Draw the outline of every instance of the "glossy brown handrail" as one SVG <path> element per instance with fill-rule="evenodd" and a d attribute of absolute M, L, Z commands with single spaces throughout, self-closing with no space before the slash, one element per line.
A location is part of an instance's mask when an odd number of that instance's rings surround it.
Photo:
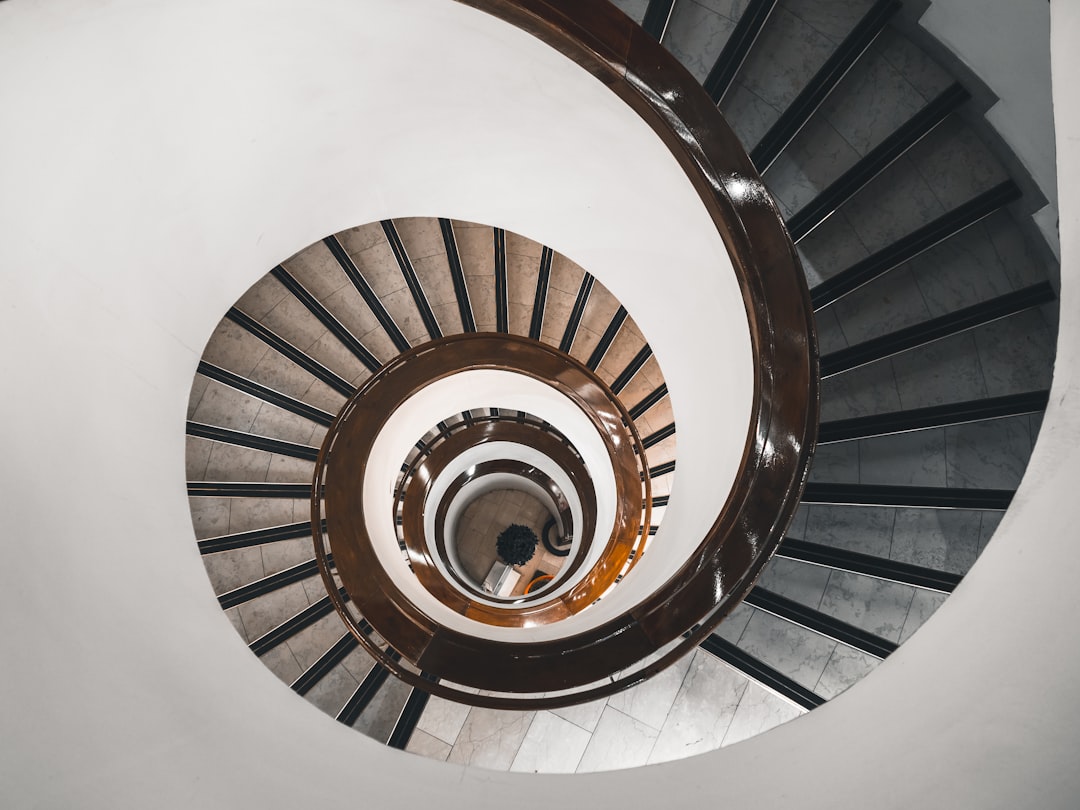
<path fill-rule="evenodd" d="M 327 433 L 317 462 L 313 492 L 324 492 L 322 499 L 312 496 L 313 526 L 320 526 L 324 514 L 336 569 L 327 565 L 322 533 L 316 535 L 316 548 L 327 591 L 363 646 L 370 643 L 350 609 L 354 609 L 406 658 L 423 669 L 458 683 L 477 685 L 477 673 L 487 667 L 503 667 L 519 653 L 506 646 L 440 626 L 408 599 L 392 576 L 384 570 L 368 536 L 363 501 L 355 496 L 356 487 L 363 479 L 368 456 L 387 418 L 408 398 L 431 383 L 466 368 L 511 370 L 544 382 L 574 402 L 592 422 L 608 454 L 616 482 L 615 524 L 599 559 L 569 591 L 556 599 L 515 609 L 500 609 L 475 601 L 465 601 L 460 612 L 467 617 L 511 628 L 557 622 L 591 605 L 609 589 L 643 542 L 641 496 L 643 485 L 648 503 L 651 494 L 642 442 L 625 408 L 595 374 L 575 359 L 546 344 L 513 335 L 478 333 L 440 338 L 401 355 L 378 371 L 349 399 Z M 426 662 L 449 648 L 463 651 L 433 670 Z M 395 672 L 406 673 L 397 661 L 387 660 L 374 648 L 367 651 Z M 349 604 L 336 596 L 336 573 L 351 596 Z"/>
<path fill-rule="evenodd" d="M 543 707 L 594 699 L 640 682 L 692 649 L 743 598 L 778 544 L 797 507 L 813 452 L 819 409 L 817 345 L 808 293 L 798 258 L 775 205 L 737 139 L 696 81 L 675 59 L 606 0 L 459 0 L 532 33 L 589 71 L 628 104 L 661 137 L 693 185 L 728 249 L 743 296 L 755 365 L 752 415 L 738 480 L 694 554 L 663 587 L 624 616 L 586 633 L 548 642 L 509 646 L 518 653 L 487 672 L 481 688 L 503 690 L 499 696 L 473 696 L 456 689 L 422 684 L 406 670 L 401 677 L 430 691 L 461 701 L 496 707 Z M 682 636 L 681 640 L 656 662 L 566 696 L 515 698 L 507 685 L 529 680 L 529 692 L 565 690 L 628 668 Z M 467 654 L 462 645 L 447 644 L 423 651 L 423 668 L 438 673 L 456 657 Z M 559 662 L 548 679 L 528 679 L 541 661 Z"/>

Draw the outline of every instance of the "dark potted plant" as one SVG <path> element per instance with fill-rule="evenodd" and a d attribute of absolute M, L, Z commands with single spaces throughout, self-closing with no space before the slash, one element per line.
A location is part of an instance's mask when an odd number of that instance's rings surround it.
<path fill-rule="evenodd" d="M 520 524 L 511 524 L 499 534 L 497 539 L 496 548 L 499 558 L 504 562 L 510 565 L 520 565 L 529 561 L 534 556 L 539 537 L 528 527 Z"/>

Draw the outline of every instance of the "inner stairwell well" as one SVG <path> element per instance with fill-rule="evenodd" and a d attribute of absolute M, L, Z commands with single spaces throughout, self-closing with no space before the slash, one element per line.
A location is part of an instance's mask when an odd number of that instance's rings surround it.
<path fill-rule="evenodd" d="M 635 416 L 649 448 L 658 518 L 678 476 L 673 413 L 664 396 L 662 370 L 619 303 L 583 269 L 538 243 L 487 225 L 436 219 L 396 219 L 340 232 L 283 262 L 231 309 L 210 342 L 191 394 L 188 477 L 196 532 L 213 584 L 239 633 L 271 669 L 316 706 L 386 743 L 437 758 L 498 769 L 566 771 L 630 767 L 729 745 L 812 709 L 865 676 L 936 609 L 985 547 L 1024 470 L 1046 401 L 1053 352 L 1054 297 L 1046 264 L 1018 224 L 1020 190 L 964 114 L 969 93 L 891 23 L 898 2 L 708 3 L 620 3 L 696 75 L 733 126 L 782 208 L 803 260 L 815 305 L 822 360 L 822 425 L 811 480 L 784 544 L 750 596 L 697 652 L 642 686 L 593 704 L 536 712 L 501 712 L 430 699 L 370 665 L 325 605 L 304 524 L 313 451 L 348 390 L 399 351 L 441 333 L 502 330 L 538 337 L 595 366 Z"/>

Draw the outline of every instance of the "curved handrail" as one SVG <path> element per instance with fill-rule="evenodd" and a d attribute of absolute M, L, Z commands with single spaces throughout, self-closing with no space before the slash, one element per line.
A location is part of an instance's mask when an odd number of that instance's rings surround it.
<path fill-rule="evenodd" d="M 638 556 L 647 534 L 641 527 L 651 516 L 651 487 L 642 443 L 630 415 L 606 385 L 580 362 L 551 346 L 512 334 L 474 333 L 441 338 L 406 352 L 380 369 L 346 403 L 326 435 L 316 464 L 312 503 L 313 527 L 322 525 L 324 506 L 327 531 L 333 550 L 334 566 L 329 565 L 323 532 L 315 531 L 316 552 L 330 598 L 362 645 L 386 667 L 408 681 L 415 676 L 399 661 L 372 645 L 360 623 L 367 620 L 408 662 L 450 681 L 489 689 L 491 682 L 483 679 L 528 652 L 528 644 L 505 645 L 440 626 L 413 604 L 381 566 L 367 533 L 362 500 L 354 497 L 356 481 L 362 481 L 367 458 L 386 418 L 412 395 L 433 382 L 468 367 L 515 371 L 542 380 L 575 402 L 593 424 L 606 448 L 615 475 L 617 498 L 614 527 L 598 560 L 568 592 L 550 600 L 515 609 L 498 609 L 473 600 L 463 603 L 464 615 L 493 624 L 514 627 L 559 621 L 591 605 L 612 587 L 626 566 Z M 536 692 L 548 690 L 541 667 L 521 682 L 538 681 Z M 338 596 L 335 575 L 340 577 L 350 595 L 350 602 Z M 346 450 L 334 452 L 339 442 Z M 640 498 L 644 487 L 645 509 Z"/>
<path fill-rule="evenodd" d="M 816 336 L 808 292 L 796 253 L 778 210 L 742 147 L 704 91 L 674 58 L 606 0 L 458 0 L 532 33 L 593 74 L 633 109 L 661 138 L 692 183 L 728 250 L 743 297 L 754 358 L 753 408 L 738 479 L 695 552 L 664 586 L 623 616 L 589 632 L 528 646 L 527 654 L 505 657 L 504 666 L 491 669 L 479 688 L 496 689 L 526 681 L 530 692 L 555 691 L 575 685 L 565 674 L 568 669 L 580 675 L 613 674 L 609 681 L 556 697 L 471 696 L 456 690 L 430 688 L 407 674 L 401 677 L 432 692 L 479 705 L 537 708 L 587 700 L 627 688 L 658 672 L 700 642 L 748 592 L 777 546 L 798 505 L 813 453 L 819 412 L 819 380 Z M 437 672 L 466 650 L 451 643 L 423 650 L 423 668 Z M 563 663 L 548 679 L 527 678 L 542 659 Z M 670 644 L 674 645 L 657 661 L 627 674 L 615 674 Z"/>

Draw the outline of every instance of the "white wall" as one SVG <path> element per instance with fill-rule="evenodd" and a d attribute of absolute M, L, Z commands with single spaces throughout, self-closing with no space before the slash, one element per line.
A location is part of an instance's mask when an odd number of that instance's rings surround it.
<path fill-rule="evenodd" d="M 1057 230 L 1058 200 L 1050 73 L 1050 4 L 1044 0 L 935 0 L 919 21 L 934 37 L 951 49 L 956 56 L 987 84 L 999 99 L 986 113 L 986 117 L 1012 149 L 1047 199 L 1047 206 L 1035 214 L 1035 219 L 1055 254 L 1059 250 Z"/>
<path fill-rule="evenodd" d="M 1080 749 L 1080 651 L 1072 624 L 1080 611 L 1080 546 L 1071 509 L 1080 472 L 1079 335 L 1080 194 L 1062 182 L 1062 331 L 1053 396 L 1029 472 L 997 537 L 941 612 L 876 672 L 839 698 L 799 720 L 721 752 L 626 773 L 543 777 L 465 769 L 393 752 L 334 722 L 291 693 L 244 650 L 213 598 L 191 535 L 183 484 L 183 407 L 199 353 L 220 312 L 275 261 L 329 231 L 389 215 L 450 214 L 506 225 L 608 270 L 603 282 L 634 310 L 637 277 L 672 249 L 685 251 L 668 264 L 707 286 L 718 249 L 705 217 L 654 138 L 590 80 L 535 42 L 463 7 L 437 0 L 309 0 L 303 3 L 14 0 L 0 5 L 0 101 L 5 117 L 0 154 L 0 261 L 5 283 L 0 326 L 4 376 L 3 563 L 0 567 L 0 710 L 4 731 L 0 794 L 4 807 L 205 808 L 329 806 L 487 808 L 524 807 L 693 807 L 719 802 L 741 807 L 1067 808 L 1080 793 L 1074 753 Z M 1072 0 L 1054 0 L 1060 176 L 1080 174 L 1080 116 L 1068 80 L 1079 68 L 1080 10 Z M 616 169 L 629 159 L 646 172 L 647 195 L 628 193 Z M 585 173 L 559 163 L 596 139 Z M 520 119 L 503 120 L 515 93 L 532 100 Z M 485 95 L 492 81 L 505 83 L 504 95 Z"/>

